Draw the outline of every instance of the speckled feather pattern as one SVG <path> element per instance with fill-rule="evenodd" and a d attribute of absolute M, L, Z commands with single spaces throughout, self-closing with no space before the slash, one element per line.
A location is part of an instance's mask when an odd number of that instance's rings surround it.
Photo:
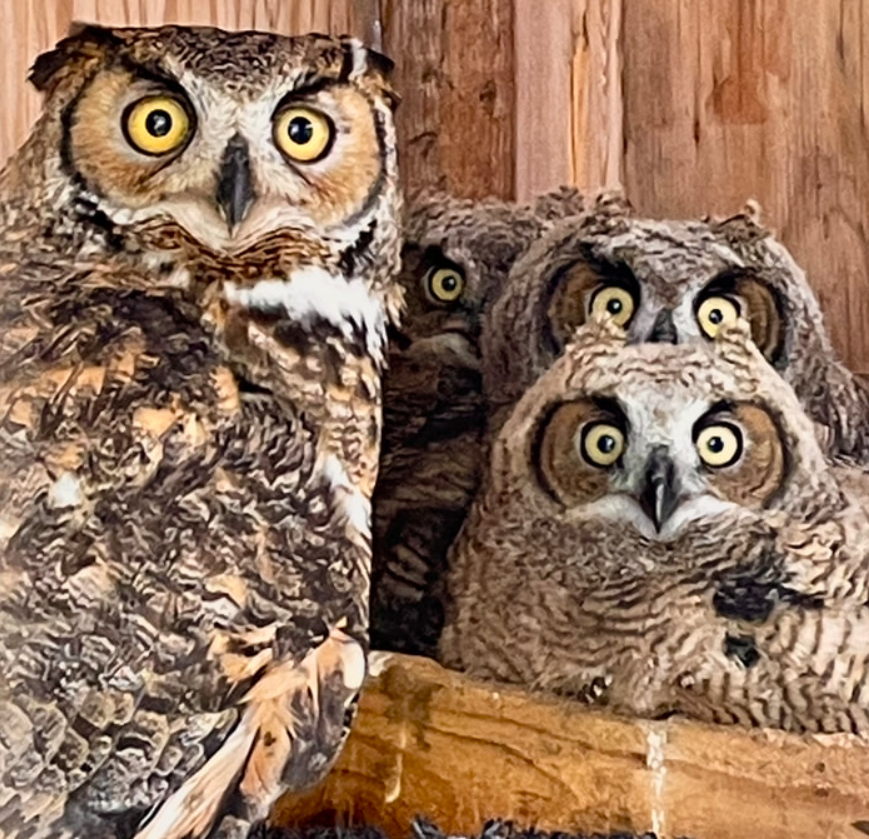
<path fill-rule="evenodd" d="M 324 775 L 346 738 L 365 667 L 371 551 L 370 499 L 377 473 L 386 328 L 398 315 L 399 212 L 391 93 L 383 60 L 352 40 L 168 27 L 158 30 L 81 29 L 35 64 L 34 81 L 46 94 L 45 112 L 34 133 L 0 177 L 0 835 L 35 839 L 244 837 L 284 789 L 305 787 Z M 117 142 L 95 163 L 79 120 L 80 109 L 115 108 L 112 90 L 144 84 L 185 90 L 200 127 L 187 150 L 153 170 Z M 334 188 L 339 158 L 300 175 L 274 154 L 272 132 L 258 133 L 261 116 L 301 85 L 346 128 L 334 153 L 364 156 L 372 179 Z M 284 208 L 248 230 L 240 246 L 214 209 L 222 158 L 208 160 L 209 102 L 221 102 L 229 126 L 250 145 L 255 198 Z M 200 202 L 202 226 L 192 233 L 174 212 L 186 202 Z M 347 302 L 334 306 L 315 293 L 323 280 L 345 289 Z M 156 178 L 164 178 L 160 200 L 141 199 Z"/>

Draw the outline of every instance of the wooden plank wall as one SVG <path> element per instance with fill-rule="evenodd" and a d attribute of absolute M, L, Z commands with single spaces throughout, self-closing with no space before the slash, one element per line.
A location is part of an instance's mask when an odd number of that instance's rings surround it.
<path fill-rule="evenodd" d="M 112 24 L 209 23 L 230 28 L 268 28 L 290 33 L 315 29 L 358 34 L 395 57 L 403 103 L 398 113 L 404 175 L 408 184 L 438 186 L 472 198 L 488 194 L 522 198 L 564 182 L 591 188 L 624 185 L 638 209 L 651 215 L 690 216 L 736 212 L 749 197 L 760 201 L 765 217 L 806 267 L 823 304 L 837 348 L 855 369 L 869 374 L 869 4 L 859 0 L 550 0 L 13 0 L 4 0 L 0 13 L 0 81 L 4 119 L 0 121 L 0 161 L 23 139 L 39 108 L 38 98 L 21 82 L 34 56 L 54 43 L 74 18 Z"/>
<path fill-rule="evenodd" d="M 765 218 L 805 268 L 820 298 L 836 348 L 856 371 L 869 374 L 869 2 L 856 0 L 550 0 L 516 0 L 517 191 L 520 197 L 565 181 L 591 187 L 622 184 L 639 211 L 656 216 L 686 217 L 736 212 L 750 197 L 760 202 Z"/>

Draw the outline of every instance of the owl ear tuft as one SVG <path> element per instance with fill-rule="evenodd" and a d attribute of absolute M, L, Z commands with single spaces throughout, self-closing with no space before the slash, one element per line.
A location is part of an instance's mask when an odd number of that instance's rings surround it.
<path fill-rule="evenodd" d="M 730 242 L 747 242 L 765 238 L 770 235 L 770 230 L 763 224 L 761 207 L 758 201 L 754 199 L 748 199 L 740 213 L 724 218 L 717 218 L 709 217 L 705 219 L 715 233 L 722 236 Z"/>
<path fill-rule="evenodd" d="M 755 224 L 759 226 L 763 226 L 762 215 L 763 217 L 763 211 L 760 203 L 757 199 L 751 198 L 746 201 L 742 213 Z"/>
<path fill-rule="evenodd" d="M 103 56 L 108 48 L 120 43 L 112 30 L 93 24 L 75 21 L 70 24 L 67 36 L 52 49 L 39 55 L 32 66 L 28 79 L 39 92 L 51 92 L 57 85 L 63 75 L 62 71 L 70 66 L 80 69 L 81 64 Z"/>
<path fill-rule="evenodd" d="M 380 75 L 383 81 L 383 91 L 393 111 L 401 104 L 401 95 L 393 88 L 391 79 L 395 66 L 394 61 L 383 53 L 366 47 L 367 61 L 368 67 Z"/>
<path fill-rule="evenodd" d="M 393 61 L 383 53 L 366 46 L 358 39 L 354 37 L 343 36 L 341 40 L 345 55 L 346 78 L 352 78 L 370 73 L 379 77 L 382 84 L 383 93 L 387 98 L 391 107 L 395 109 L 401 101 L 400 97 L 392 87 L 391 78 L 395 66 Z"/>
<path fill-rule="evenodd" d="M 366 48 L 368 67 L 381 74 L 386 79 L 390 79 L 395 67 L 395 62 L 390 58 L 384 54 L 371 48 Z"/>

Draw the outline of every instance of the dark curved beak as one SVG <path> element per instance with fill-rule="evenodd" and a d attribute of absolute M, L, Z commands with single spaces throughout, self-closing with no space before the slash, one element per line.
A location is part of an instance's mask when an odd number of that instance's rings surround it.
<path fill-rule="evenodd" d="M 656 448 L 652 453 L 647 463 L 643 485 L 638 499 L 641 507 L 654 524 L 656 531 L 660 532 L 662 527 L 679 505 L 681 500 L 673 462 L 664 448 Z"/>
<path fill-rule="evenodd" d="M 236 134 L 228 143 L 223 155 L 216 196 L 217 205 L 231 230 L 235 228 L 245 217 L 256 196 L 253 186 L 248 145 L 240 135 Z"/>
<path fill-rule="evenodd" d="M 648 341 L 654 343 L 665 343 L 678 344 L 676 328 L 674 324 L 672 310 L 668 309 L 663 309 L 658 315 L 653 325 Z"/>

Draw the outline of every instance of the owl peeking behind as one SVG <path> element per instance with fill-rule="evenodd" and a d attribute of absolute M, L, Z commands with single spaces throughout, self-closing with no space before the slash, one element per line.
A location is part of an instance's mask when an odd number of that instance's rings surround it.
<path fill-rule="evenodd" d="M 610 211 L 616 205 L 623 213 L 627 204 L 617 195 L 590 197 L 563 187 L 523 205 L 491 199 L 474 202 L 439 193 L 422 193 L 412 200 L 406 214 L 400 280 L 407 301 L 400 328 L 392 331 L 384 390 L 384 434 L 380 474 L 374 500 L 374 567 L 372 587 L 372 642 L 375 647 L 419 654 L 434 654 L 443 619 L 443 582 L 449 548 L 461 526 L 478 483 L 484 456 L 484 438 L 488 409 L 482 390 L 479 338 L 486 309 L 496 299 L 515 260 L 559 218 Z"/>

